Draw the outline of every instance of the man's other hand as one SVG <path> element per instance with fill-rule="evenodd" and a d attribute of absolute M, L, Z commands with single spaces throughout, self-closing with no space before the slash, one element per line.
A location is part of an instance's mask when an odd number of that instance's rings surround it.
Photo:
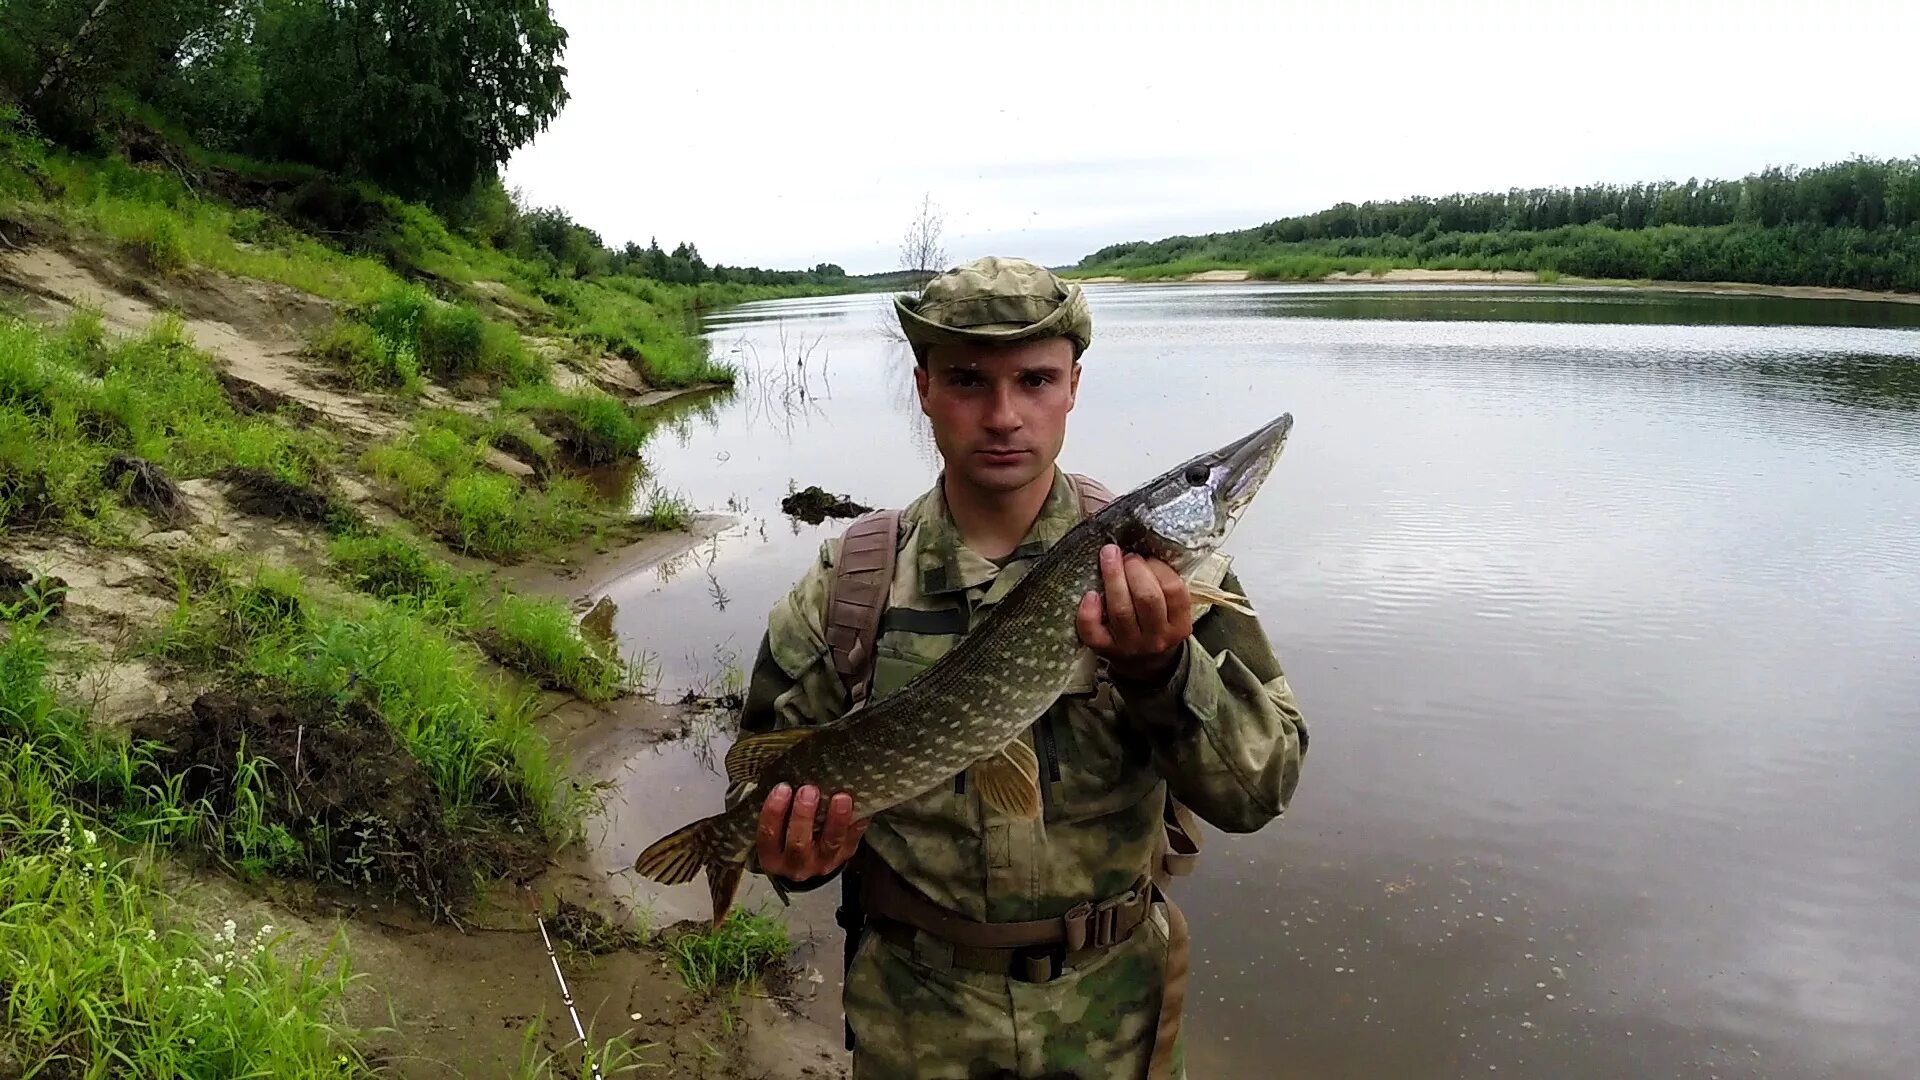
<path fill-rule="evenodd" d="M 758 820 L 756 855 L 762 871 L 798 884 L 836 871 L 853 855 L 871 819 L 855 822 L 852 797 L 845 792 L 837 793 L 828 801 L 824 828 L 816 834 L 815 823 L 821 800 L 820 790 L 812 785 L 802 786 L 796 794 L 788 784 L 776 784 L 764 802 Z"/>
<path fill-rule="evenodd" d="M 1104 589 L 1085 594 L 1075 617 L 1082 642 L 1104 658 L 1116 677 L 1137 682 L 1158 682 L 1169 678 L 1193 629 L 1192 600 L 1186 583 L 1165 561 L 1124 553 L 1116 545 L 1106 545 L 1099 556 Z"/>

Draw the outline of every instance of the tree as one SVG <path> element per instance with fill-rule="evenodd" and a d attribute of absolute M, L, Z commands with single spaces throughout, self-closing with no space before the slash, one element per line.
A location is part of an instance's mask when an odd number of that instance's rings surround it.
<path fill-rule="evenodd" d="M 55 130 L 77 133 L 91 121 L 98 106 L 116 91 L 128 91 L 138 97 L 148 96 L 171 79 L 238 10 L 230 0 L 6 0 L 0 7 L 0 76 L 40 121 Z"/>
<path fill-rule="evenodd" d="M 947 269 L 947 257 L 942 238 L 943 216 L 928 194 L 924 196 L 917 213 L 905 232 L 900 249 L 900 269 L 912 272 L 915 288 Z"/>
<path fill-rule="evenodd" d="M 256 31 L 262 98 L 258 148 L 269 155 L 363 176 L 406 196 L 443 201 L 463 195 L 547 126 L 567 100 L 560 57 L 567 34 L 554 20 L 546 0 L 264 0 Z"/>

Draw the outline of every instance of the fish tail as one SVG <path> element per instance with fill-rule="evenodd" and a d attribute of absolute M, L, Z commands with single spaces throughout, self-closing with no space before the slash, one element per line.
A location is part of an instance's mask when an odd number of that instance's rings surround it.
<path fill-rule="evenodd" d="M 745 862 L 709 862 L 705 868 L 712 902 L 713 924 L 716 929 L 723 923 L 734 902 L 745 868 Z"/>
<path fill-rule="evenodd" d="M 731 842 L 733 830 L 730 811 L 692 822 L 654 842 L 639 855 L 634 869 L 643 876 L 666 885 L 689 883 L 702 869 L 706 872 L 713 904 L 715 926 L 721 922 L 731 907 L 745 868 L 744 852 L 735 850 L 738 845 Z"/>

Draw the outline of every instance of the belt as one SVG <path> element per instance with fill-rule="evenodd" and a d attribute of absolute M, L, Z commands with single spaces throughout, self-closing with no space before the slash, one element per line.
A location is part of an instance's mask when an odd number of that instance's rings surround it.
<path fill-rule="evenodd" d="M 932 902 L 878 859 L 867 859 L 859 870 L 862 909 L 880 937 L 925 959 L 948 962 L 952 967 L 998 974 L 1030 982 L 1044 982 L 1059 977 L 1067 968 L 1082 965 L 1130 937 L 1149 916 L 1157 892 L 1146 878 L 1122 894 L 1099 901 L 1082 901 L 1057 918 L 1015 922 L 983 922 L 970 919 Z"/>

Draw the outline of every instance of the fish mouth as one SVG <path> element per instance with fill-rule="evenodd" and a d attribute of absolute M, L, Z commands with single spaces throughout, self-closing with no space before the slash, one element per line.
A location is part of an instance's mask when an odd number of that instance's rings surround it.
<path fill-rule="evenodd" d="M 1216 452 L 1223 475 L 1219 487 L 1220 497 L 1230 509 L 1235 515 L 1251 500 L 1262 484 L 1280 455 L 1293 424 L 1293 416 L 1285 412 L 1260 428 Z"/>

